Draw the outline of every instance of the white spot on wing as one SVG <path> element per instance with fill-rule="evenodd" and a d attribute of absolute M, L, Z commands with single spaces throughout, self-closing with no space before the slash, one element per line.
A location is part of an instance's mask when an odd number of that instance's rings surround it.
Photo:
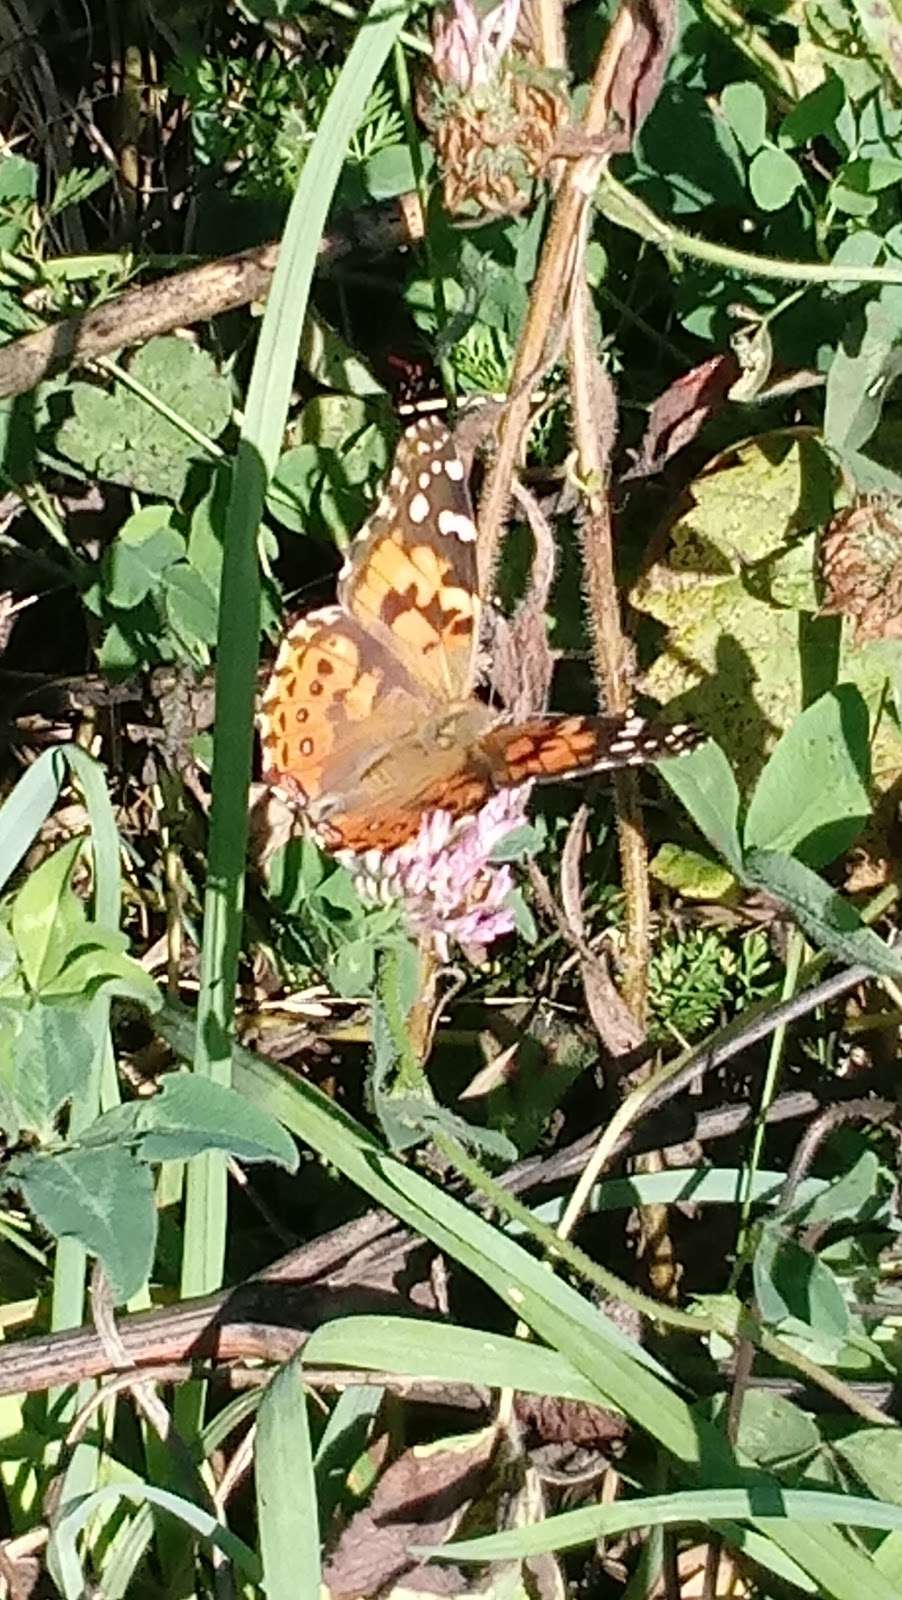
<path fill-rule="evenodd" d="M 473 542 L 476 538 L 476 528 L 471 518 L 467 516 L 444 508 L 439 514 L 438 521 L 439 532 L 448 537 L 455 536 L 464 542 Z"/>
<path fill-rule="evenodd" d="M 459 482 L 463 480 L 464 476 L 464 468 L 462 462 L 456 457 L 452 457 L 444 463 L 444 469 L 446 474 L 452 481 Z"/>
<path fill-rule="evenodd" d="M 408 506 L 408 513 L 411 521 L 416 525 L 421 524 L 429 516 L 429 501 L 423 493 L 417 493 L 411 499 Z"/>
<path fill-rule="evenodd" d="M 427 490 L 431 483 L 431 476 L 429 472 L 425 471 L 420 473 L 418 479 L 418 486 L 420 490 Z M 433 469 L 435 465 L 433 462 Z"/>

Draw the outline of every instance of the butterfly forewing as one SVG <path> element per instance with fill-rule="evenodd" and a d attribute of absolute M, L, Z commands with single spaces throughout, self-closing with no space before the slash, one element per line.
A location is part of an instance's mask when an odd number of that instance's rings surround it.
<path fill-rule="evenodd" d="M 447 427 L 435 417 L 423 417 L 404 431 L 383 498 L 352 547 L 339 584 L 339 600 L 351 615 L 406 663 L 419 684 L 440 703 L 456 703 L 467 696 L 473 685 L 479 621 L 475 528 L 465 471 Z"/>
<path fill-rule="evenodd" d="M 704 736 L 689 724 L 669 725 L 634 716 L 548 715 L 517 724 L 496 726 L 481 737 L 479 748 L 490 766 L 496 787 L 512 786 L 531 781 L 553 781 L 578 775 L 649 763 L 693 749 Z"/>
<path fill-rule="evenodd" d="M 406 746 L 400 742 L 395 750 L 396 792 L 357 810 L 330 817 L 334 845 L 352 851 L 395 848 L 414 837 L 425 817 L 438 809 L 457 819 L 478 811 L 497 791 L 536 782 L 548 782 L 649 763 L 694 749 L 705 736 L 689 724 L 668 725 L 633 716 L 548 716 L 516 724 L 491 728 L 468 746 L 459 746 L 432 760 L 420 758 L 415 769 L 405 769 Z"/>

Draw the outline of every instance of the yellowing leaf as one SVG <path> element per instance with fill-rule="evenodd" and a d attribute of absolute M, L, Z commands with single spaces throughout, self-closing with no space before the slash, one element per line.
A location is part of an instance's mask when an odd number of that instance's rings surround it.
<path fill-rule="evenodd" d="M 668 628 L 666 645 L 641 681 L 642 690 L 701 724 L 726 751 L 746 798 L 780 736 L 818 692 L 831 686 L 818 675 L 831 665 L 830 646 L 837 642 L 836 680 L 856 685 L 867 704 L 873 736 L 871 754 L 875 791 L 883 794 L 902 774 L 902 739 L 884 711 L 887 673 L 878 656 L 844 638 L 830 632 L 831 620 L 820 618 L 814 568 L 816 536 L 832 510 L 832 468 L 814 436 L 787 432 L 751 440 L 712 464 L 692 485 L 693 506 L 673 524 L 665 554 L 636 583 L 630 597 L 632 604 Z"/>

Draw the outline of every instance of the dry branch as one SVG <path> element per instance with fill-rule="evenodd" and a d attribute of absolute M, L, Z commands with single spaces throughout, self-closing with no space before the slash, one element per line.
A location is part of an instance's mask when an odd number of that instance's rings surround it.
<path fill-rule="evenodd" d="M 221 258 L 122 293 L 99 306 L 22 337 L 0 349 L 0 398 L 25 393 L 56 372 L 179 328 L 193 325 L 266 297 L 280 248 L 274 241 L 228 257 Z M 417 206 L 409 203 L 410 197 L 402 197 L 395 204 L 369 210 L 351 226 L 324 236 L 319 245 L 319 266 L 333 264 L 356 248 L 379 254 L 419 238 Z"/>

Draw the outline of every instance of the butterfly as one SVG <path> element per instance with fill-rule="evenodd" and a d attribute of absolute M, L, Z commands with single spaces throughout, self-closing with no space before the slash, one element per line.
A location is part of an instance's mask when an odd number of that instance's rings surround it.
<path fill-rule="evenodd" d="M 264 779 L 300 806 L 329 850 L 388 852 L 414 838 L 426 816 L 441 809 L 456 819 L 475 812 L 496 792 L 535 781 L 555 780 L 651 761 L 692 748 L 702 736 L 686 724 L 667 726 L 632 716 L 546 714 L 513 723 L 475 695 L 481 604 L 477 576 L 476 535 L 465 470 L 446 425 L 434 416 L 422 416 L 403 432 L 384 494 L 352 546 L 339 578 L 337 603 L 299 618 L 283 638 L 262 702 L 260 725 Z"/>

